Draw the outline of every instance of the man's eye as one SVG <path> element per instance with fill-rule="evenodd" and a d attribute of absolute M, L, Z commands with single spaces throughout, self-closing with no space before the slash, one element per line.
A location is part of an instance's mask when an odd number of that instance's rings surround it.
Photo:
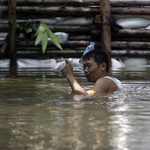
<path fill-rule="evenodd" d="M 90 68 L 92 66 L 90 65 L 85 65 L 83 66 L 85 70 L 85 68 Z"/>

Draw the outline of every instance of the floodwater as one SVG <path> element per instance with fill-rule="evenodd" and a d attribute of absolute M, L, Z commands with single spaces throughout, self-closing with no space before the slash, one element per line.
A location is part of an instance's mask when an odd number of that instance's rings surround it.
<path fill-rule="evenodd" d="M 111 74 L 121 80 L 124 86 L 124 91 L 120 92 L 109 93 L 97 96 L 88 97 L 84 96 L 74 96 L 71 92 L 71 90 L 65 78 L 61 75 L 57 76 L 50 69 L 19 69 L 16 77 L 9 77 L 9 69 L 0 69 L 0 150 L 78 150 L 149 150 L 150 146 L 150 86 L 150 67 L 141 68 L 129 68 L 113 70 Z M 85 89 L 91 88 L 92 84 L 88 83 L 83 74 L 79 72 L 74 72 L 77 79 Z"/>

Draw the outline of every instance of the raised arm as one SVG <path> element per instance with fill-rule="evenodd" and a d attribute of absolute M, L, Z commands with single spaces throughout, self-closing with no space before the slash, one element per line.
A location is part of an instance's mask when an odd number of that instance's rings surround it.
<path fill-rule="evenodd" d="M 73 74 L 73 68 L 69 61 L 67 60 L 66 59 L 66 64 L 64 68 L 62 70 L 63 75 L 65 76 L 69 83 L 73 93 L 79 95 L 88 95 L 86 91 L 82 88 L 76 79 Z"/>

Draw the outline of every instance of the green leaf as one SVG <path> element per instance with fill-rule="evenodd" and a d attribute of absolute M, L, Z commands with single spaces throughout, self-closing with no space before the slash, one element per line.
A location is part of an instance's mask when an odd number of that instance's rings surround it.
<path fill-rule="evenodd" d="M 36 33 L 37 36 L 35 42 L 35 46 L 40 42 L 42 38 L 44 33 L 45 33 L 46 28 L 44 28 L 44 27 L 41 23 L 40 25 L 37 32 L 36 31 L 37 35 Z"/>
<path fill-rule="evenodd" d="M 48 40 L 48 34 L 49 33 L 45 32 L 43 37 L 42 44 L 42 50 L 44 54 L 47 46 Z"/>
<path fill-rule="evenodd" d="M 42 32 L 47 29 L 43 26 L 43 22 L 42 24 L 41 22 L 34 36 L 36 36 L 40 33 L 38 32 Z"/>
<path fill-rule="evenodd" d="M 47 31 L 48 31 L 49 38 L 50 37 L 52 42 L 60 49 L 63 50 L 63 49 L 59 43 L 59 40 L 61 43 L 61 40 L 51 32 L 51 31 L 48 27 Z"/>
<path fill-rule="evenodd" d="M 31 33 L 33 30 L 31 28 L 27 28 L 26 34 L 27 33 Z"/>
<path fill-rule="evenodd" d="M 60 39 L 51 32 L 51 31 L 45 23 L 40 23 L 38 28 L 34 36 L 36 36 L 35 45 L 36 46 L 42 39 L 42 50 L 44 54 L 47 47 L 48 41 L 48 36 L 49 36 L 51 40 L 55 45 L 56 46 L 60 49 L 63 50 L 60 44 L 61 43 L 62 43 Z"/>

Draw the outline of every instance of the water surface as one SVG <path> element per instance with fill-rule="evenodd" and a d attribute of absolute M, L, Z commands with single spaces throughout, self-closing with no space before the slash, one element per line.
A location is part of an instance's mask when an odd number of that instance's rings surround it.
<path fill-rule="evenodd" d="M 140 149 L 148 150 L 150 146 L 150 134 L 149 130 L 150 124 L 150 68 L 126 68 L 125 69 L 115 70 L 112 71 L 112 75 L 121 80 L 125 88 L 123 92 L 116 92 L 89 97 L 83 96 L 74 96 L 71 92 L 71 90 L 66 80 L 63 76 L 56 76 L 51 70 L 45 69 L 19 69 L 16 77 L 9 77 L 9 70 L 0 69 L 0 139 L 0 149 L 5 150 L 9 149 L 14 150 L 44 150 L 110 150 L 142 150 Z M 83 74 L 79 72 L 74 72 L 77 79 L 85 89 L 91 88 L 92 84 L 88 83 Z"/>

